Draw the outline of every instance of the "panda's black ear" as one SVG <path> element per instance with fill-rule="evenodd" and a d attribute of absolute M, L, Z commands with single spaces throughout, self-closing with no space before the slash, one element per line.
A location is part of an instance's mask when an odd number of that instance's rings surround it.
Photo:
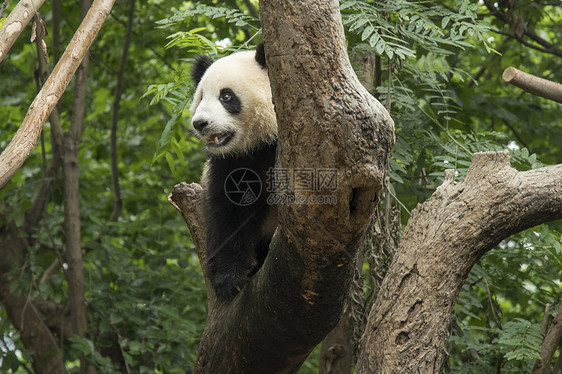
<path fill-rule="evenodd" d="M 201 80 L 202 77 L 211 64 L 213 64 L 214 60 L 208 56 L 204 55 L 197 55 L 191 69 L 191 78 L 196 87 Z"/>
<path fill-rule="evenodd" d="M 264 46 L 263 42 L 257 45 L 255 59 L 261 67 L 265 69 L 266 67 L 266 62 Z"/>

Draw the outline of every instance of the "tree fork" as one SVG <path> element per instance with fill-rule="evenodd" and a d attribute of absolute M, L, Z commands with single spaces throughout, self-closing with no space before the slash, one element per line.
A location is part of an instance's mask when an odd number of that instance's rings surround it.
<path fill-rule="evenodd" d="M 279 206 L 279 225 L 272 240 L 267 260 L 250 282 L 232 302 L 216 302 L 211 289 L 209 295 L 209 314 L 195 366 L 195 372 L 296 372 L 310 352 L 336 324 L 340 316 L 353 272 L 355 254 L 372 212 L 379 200 L 394 139 L 394 125 L 385 108 L 364 89 L 352 70 L 347 54 L 338 2 L 334 0 L 317 3 L 294 1 L 279 2 L 269 0 L 260 2 L 267 61 L 279 128 L 279 135 L 276 167 L 288 171 L 329 169 L 334 171 L 337 181 L 337 189 L 295 190 L 291 186 L 276 193 L 306 200 L 329 194 L 336 200 L 333 204 L 292 204 Z M 204 226 L 193 218 L 200 214 L 204 192 L 198 185 L 179 184 L 169 198 L 182 213 L 192 233 L 202 264 L 204 264 Z"/>

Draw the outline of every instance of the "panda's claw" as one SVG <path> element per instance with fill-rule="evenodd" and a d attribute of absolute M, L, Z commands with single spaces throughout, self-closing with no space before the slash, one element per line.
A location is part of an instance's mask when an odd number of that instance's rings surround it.
<path fill-rule="evenodd" d="M 220 273 L 214 275 L 211 280 L 217 297 L 220 300 L 227 301 L 233 299 L 242 289 L 249 281 L 249 276 L 242 274 L 231 273 L 227 273 L 221 274 Z"/>

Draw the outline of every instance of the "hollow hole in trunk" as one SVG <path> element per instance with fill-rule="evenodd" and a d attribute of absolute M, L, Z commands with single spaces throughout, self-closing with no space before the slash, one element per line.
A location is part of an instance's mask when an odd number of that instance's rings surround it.
<path fill-rule="evenodd" d="M 371 212 L 373 203 L 377 200 L 377 196 L 373 188 L 363 187 L 356 187 L 351 189 L 351 194 L 349 204 L 350 216 L 352 217 L 358 214 L 364 213 L 367 211 Z"/>

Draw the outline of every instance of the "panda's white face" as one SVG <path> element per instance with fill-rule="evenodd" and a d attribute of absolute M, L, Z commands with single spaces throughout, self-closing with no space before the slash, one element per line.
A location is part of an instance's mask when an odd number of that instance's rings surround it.
<path fill-rule="evenodd" d="M 250 51 L 236 53 L 213 62 L 205 71 L 197 87 L 190 110 L 192 117 L 191 123 L 197 135 L 205 144 L 209 153 L 220 155 L 241 154 L 250 151 L 257 146 L 266 143 L 270 143 L 276 139 L 277 128 L 267 71 L 258 64 L 255 59 L 255 52 Z"/>

